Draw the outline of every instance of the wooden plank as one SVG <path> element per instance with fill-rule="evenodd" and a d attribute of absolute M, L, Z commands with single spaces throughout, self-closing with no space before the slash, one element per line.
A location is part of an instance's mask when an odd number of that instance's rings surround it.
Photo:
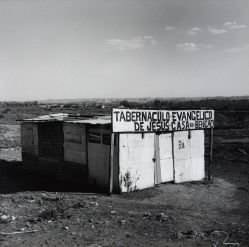
<path fill-rule="evenodd" d="M 23 152 L 30 153 L 28 154 L 32 154 L 36 153 L 34 151 L 33 134 L 33 125 L 29 123 L 23 123 L 21 127 L 21 136 L 22 148 Z"/>
<path fill-rule="evenodd" d="M 210 131 L 210 152 L 209 156 L 208 169 L 208 181 L 211 181 L 211 172 L 213 160 L 213 128 L 211 128 Z"/>
<path fill-rule="evenodd" d="M 119 177 L 119 134 L 115 134 L 114 143 L 114 158 L 113 175 L 113 192 L 116 193 L 120 193 L 121 189 L 120 190 Z"/>
<path fill-rule="evenodd" d="M 88 172 L 90 181 L 100 189 L 101 191 L 109 193 L 110 189 L 110 149 L 111 149 L 110 145 L 104 145 L 100 143 L 96 143 L 88 142 L 88 153 L 87 151 L 88 159 Z"/>
<path fill-rule="evenodd" d="M 75 150 L 70 150 L 66 149 L 65 151 L 64 149 L 64 160 L 69 162 L 73 162 L 81 164 L 86 164 L 86 152 L 80 151 L 82 152 L 73 151 Z"/>
<path fill-rule="evenodd" d="M 64 144 L 64 150 L 70 150 L 80 152 L 84 152 L 86 151 L 85 144 L 80 144 L 71 142 L 67 142 L 67 140 Z"/>
<path fill-rule="evenodd" d="M 38 126 L 35 124 L 33 124 L 33 142 L 34 150 L 34 154 L 38 156 L 39 154 L 39 149 L 38 142 L 39 144 L 38 139 Z"/>
<path fill-rule="evenodd" d="M 85 141 L 84 141 L 86 137 L 85 128 L 84 126 L 76 124 L 64 124 L 63 130 L 64 132 L 64 140 L 66 141 L 78 143 L 85 143 Z"/>
<path fill-rule="evenodd" d="M 64 123 L 63 129 L 64 133 L 64 160 L 66 161 L 78 163 L 85 164 L 87 163 L 87 159 L 86 148 L 87 150 L 86 141 L 86 131 L 85 126 L 77 124 Z"/>
<path fill-rule="evenodd" d="M 109 194 L 112 194 L 113 190 L 113 174 L 114 158 L 114 140 L 115 136 L 113 132 L 111 135 L 111 142 L 110 157 L 110 163 L 109 178 L 110 183 Z"/>
<path fill-rule="evenodd" d="M 159 139 L 159 135 L 157 134 L 155 134 L 154 141 L 155 139 L 154 143 L 155 147 L 154 146 L 155 150 L 155 175 L 154 173 L 155 177 L 155 184 L 160 184 L 162 181 L 161 175 L 160 158 L 160 154 Z"/>
<path fill-rule="evenodd" d="M 174 147 L 174 132 L 172 132 L 171 138 L 172 142 L 171 140 L 172 146 L 172 152 L 173 166 L 173 181 L 175 181 L 175 162 Z"/>
<path fill-rule="evenodd" d="M 160 158 L 161 178 L 161 182 L 163 183 L 167 182 L 172 181 L 174 180 L 173 173 L 173 167 L 172 148 L 172 134 L 170 133 L 163 133 L 159 135 L 159 144 Z"/>

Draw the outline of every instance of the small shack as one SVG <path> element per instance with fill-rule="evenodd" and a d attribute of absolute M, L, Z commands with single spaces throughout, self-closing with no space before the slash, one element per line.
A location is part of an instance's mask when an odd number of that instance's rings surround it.
<path fill-rule="evenodd" d="M 207 137 L 205 129 L 213 130 L 214 124 L 214 110 L 169 111 L 163 110 L 114 109 L 113 109 L 111 116 L 73 116 L 69 114 L 54 114 L 23 120 L 21 129 L 23 162 L 31 169 L 36 169 L 43 172 L 55 174 L 58 179 L 65 179 L 65 173 L 67 179 L 83 181 L 82 180 L 97 187 L 103 191 L 114 192 L 126 192 L 148 188 L 160 183 L 171 182 L 179 183 L 189 181 L 199 181 L 210 175 L 210 169 L 206 169 L 211 162 L 205 158 L 205 154 L 210 153 L 211 148 L 204 144 Z"/>

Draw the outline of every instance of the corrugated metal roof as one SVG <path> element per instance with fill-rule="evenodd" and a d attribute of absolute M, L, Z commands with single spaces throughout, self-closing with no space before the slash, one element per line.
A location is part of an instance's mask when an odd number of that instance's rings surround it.
<path fill-rule="evenodd" d="M 64 122 L 73 123 L 87 124 L 98 125 L 104 125 L 111 124 L 111 116 L 103 116 L 99 117 L 86 119 L 68 120 Z"/>
<path fill-rule="evenodd" d="M 25 119 L 22 121 L 38 122 L 55 121 L 62 121 L 66 119 L 67 117 L 68 119 L 69 114 L 65 113 L 56 113 L 54 114 L 43 115 L 33 118 Z"/>
<path fill-rule="evenodd" d="M 102 125 L 111 124 L 111 117 L 110 115 L 100 116 L 84 116 L 79 115 L 79 116 L 71 114 L 65 113 L 58 113 L 54 114 L 43 115 L 33 118 L 25 119 L 21 121 L 28 122 L 61 122 L 76 123 L 87 124 L 98 125 L 96 124 Z"/>

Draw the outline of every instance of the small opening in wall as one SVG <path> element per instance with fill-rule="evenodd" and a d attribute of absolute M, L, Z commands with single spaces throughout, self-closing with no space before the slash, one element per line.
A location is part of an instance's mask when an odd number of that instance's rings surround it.
<path fill-rule="evenodd" d="M 191 132 L 192 131 L 188 130 L 188 139 L 191 139 Z"/>

